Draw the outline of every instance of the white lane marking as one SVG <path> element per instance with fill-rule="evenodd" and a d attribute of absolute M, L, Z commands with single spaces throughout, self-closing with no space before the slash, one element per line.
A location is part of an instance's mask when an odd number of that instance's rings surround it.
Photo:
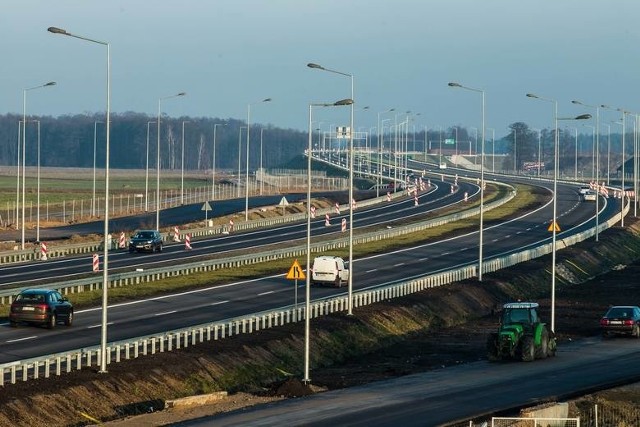
<path fill-rule="evenodd" d="M 29 336 L 31 337 L 18 338 L 20 339 L 7 340 L 6 343 L 12 343 L 29 340 L 38 338 L 36 337 L 38 336 Z"/>
<path fill-rule="evenodd" d="M 394 267 L 398 267 L 404 265 L 405 265 L 404 261 L 403 263 L 400 263 L 394 264 Z"/>
<path fill-rule="evenodd" d="M 162 316 L 176 313 L 178 311 L 176 310 L 171 310 L 173 311 L 169 311 L 160 313 L 156 313 L 153 315 L 158 316 Z"/>
<path fill-rule="evenodd" d="M 95 324 L 97 325 L 92 325 L 87 327 L 87 329 L 98 328 L 102 326 L 102 324 Z M 107 326 L 112 325 L 115 323 L 113 322 L 107 322 Z"/>
<path fill-rule="evenodd" d="M 230 301 L 226 300 L 225 301 L 221 301 L 212 303 L 209 305 L 213 306 L 227 303 Z"/>
<path fill-rule="evenodd" d="M 266 291 L 268 292 L 259 293 L 258 296 L 261 296 L 271 294 L 275 292 L 273 291 Z"/>
<path fill-rule="evenodd" d="M 376 269 L 373 269 L 365 271 L 365 274 L 368 273 L 376 272 L 378 270 Z"/>

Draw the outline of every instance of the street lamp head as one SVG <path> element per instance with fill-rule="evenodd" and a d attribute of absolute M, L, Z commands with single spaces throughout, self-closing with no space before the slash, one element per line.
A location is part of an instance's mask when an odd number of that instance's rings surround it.
<path fill-rule="evenodd" d="M 186 92 L 181 92 L 177 94 L 175 95 L 177 96 L 185 96 L 186 94 Z"/>
<path fill-rule="evenodd" d="M 54 81 L 50 81 L 52 82 L 49 82 L 43 85 L 43 87 L 51 86 L 55 86 L 56 84 L 56 82 Z"/>
<path fill-rule="evenodd" d="M 265 99 L 261 101 L 263 102 L 268 102 L 272 101 L 272 98 L 265 98 Z"/>
<path fill-rule="evenodd" d="M 458 83 L 454 82 L 449 82 L 448 85 L 450 87 L 461 87 L 463 86 Z"/>
<path fill-rule="evenodd" d="M 332 105 L 337 106 L 342 106 L 351 105 L 355 102 L 351 99 L 345 99 L 337 101 Z"/>
<path fill-rule="evenodd" d="M 321 66 L 317 64 L 313 63 L 309 63 L 308 62 L 307 67 L 312 68 L 324 70 L 324 67 Z"/>
<path fill-rule="evenodd" d="M 610 109 L 611 107 L 607 105 L 603 104 L 600 105 L 601 108 Z"/>
<path fill-rule="evenodd" d="M 536 95 L 531 93 L 527 93 L 526 96 L 532 98 L 540 98 Z"/>
<path fill-rule="evenodd" d="M 67 31 L 56 27 L 50 27 L 46 30 L 48 31 L 55 34 L 59 34 L 68 35 Z"/>
<path fill-rule="evenodd" d="M 583 105 L 580 101 L 574 100 L 572 100 L 571 103 L 579 105 Z"/>
<path fill-rule="evenodd" d="M 576 117 L 575 116 L 575 120 L 587 120 L 592 118 L 592 115 L 590 114 L 583 114 Z"/>

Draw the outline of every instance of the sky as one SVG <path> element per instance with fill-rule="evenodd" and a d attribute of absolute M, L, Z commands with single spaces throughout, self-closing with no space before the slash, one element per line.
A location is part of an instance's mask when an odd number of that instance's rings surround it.
<path fill-rule="evenodd" d="M 310 103 L 329 103 L 351 97 L 351 77 L 306 67 L 311 62 L 354 77 L 355 129 L 374 129 L 380 116 L 386 125 L 409 117 L 416 130 L 448 128 L 455 125 L 482 128 L 482 93 L 448 86 L 451 81 L 485 92 L 485 127 L 495 129 L 496 137 L 507 134 L 510 123 L 521 121 L 536 129 L 553 127 L 553 103 L 525 97 L 528 92 L 558 102 L 559 117 L 570 117 L 587 112 L 595 116 L 595 109 L 571 104 L 571 100 L 640 112 L 639 95 L 640 2 L 632 0 L 152 0 L 0 0 L 0 114 L 23 112 L 23 94 L 27 94 L 27 114 L 55 116 L 102 112 L 106 109 L 107 46 L 46 32 L 51 25 L 73 34 L 109 43 L 111 60 L 111 108 L 113 113 L 136 112 L 157 116 L 159 99 L 184 91 L 186 96 L 161 101 L 161 113 L 175 117 L 184 116 L 246 119 L 249 109 L 251 123 L 270 124 L 277 127 L 307 130 Z M 312 108 L 313 127 L 324 129 L 349 124 L 349 108 Z M 620 118 L 620 112 L 601 110 L 601 124 Z M 23 91 L 53 80 L 57 86 Z M 580 126 L 580 132 L 591 133 L 581 122 L 569 126 Z"/>

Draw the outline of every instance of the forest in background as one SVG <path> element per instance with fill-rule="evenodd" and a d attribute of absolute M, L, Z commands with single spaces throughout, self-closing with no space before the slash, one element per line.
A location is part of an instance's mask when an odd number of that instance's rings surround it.
<path fill-rule="evenodd" d="M 213 158 L 214 124 L 216 147 L 216 168 L 234 170 L 238 167 L 238 154 L 243 167 L 246 156 L 246 122 L 235 119 L 172 117 L 163 116 L 161 120 L 161 169 L 181 169 L 183 128 L 184 132 L 184 169 L 189 170 L 206 170 L 212 167 Z M 29 116 L 27 120 L 26 143 L 26 166 L 37 166 L 38 122 L 40 123 L 40 158 L 42 167 L 93 167 L 94 141 L 96 152 L 96 165 L 103 168 L 105 156 L 105 137 L 104 114 L 79 114 L 55 117 L 47 116 Z M 144 169 L 149 158 L 149 168 L 155 168 L 157 153 L 157 117 L 132 112 L 111 115 L 110 146 L 111 167 L 121 169 Z M 509 156 L 520 169 L 525 162 L 538 161 L 538 152 L 542 162 L 553 162 L 553 129 L 530 129 L 526 123 L 516 122 L 509 126 L 506 134 L 495 139 L 495 130 L 487 129 L 484 152 Z M 272 125 L 257 124 L 251 124 L 250 145 L 250 169 L 255 170 L 260 166 L 260 149 L 262 144 L 262 163 L 265 168 L 282 167 L 305 151 L 308 143 L 308 133 L 300 130 L 278 128 Z M 441 146 L 449 150 L 457 146 L 460 154 L 476 153 L 480 151 L 481 140 L 478 128 L 466 128 L 458 125 L 447 128 L 437 127 L 419 131 L 411 124 L 406 132 L 408 149 L 436 153 Z M 592 168 L 595 150 L 595 134 L 585 126 L 581 128 L 559 128 L 559 169 L 573 168 L 577 160 L 580 170 Z M 15 114 L 0 115 L 0 165 L 13 166 L 17 161 L 19 126 L 22 116 Z M 620 164 L 621 152 L 621 133 L 611 133 L 611 127 L 604 134 L 601 127 L 599 150 L 602 163 L 610 156 L 612 169 Z M 633 154 L 633 134 L 627 134 L 626 155 Z M 387 133 L 386 126 L 384 140 L 386 149 L 394 136 Z M 377 135 L 369 135 L 369 146 L 377 147 Z M 457 141 L 456 146 L 446 145 L 446 139 Z M 361 139 L 357 144 L 365 145 Z"/>

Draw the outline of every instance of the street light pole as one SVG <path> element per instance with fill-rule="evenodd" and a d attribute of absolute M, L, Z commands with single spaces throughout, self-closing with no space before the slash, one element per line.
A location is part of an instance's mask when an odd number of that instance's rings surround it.
<path fill-rule="evenodd" d="M 482 282 L 483 266 L 483 222 L 484 200 L 484 189 L 485 185 L 484 176 L 484 168 L 485 122 L 485 92 L 484 90 L 468 87 L 451 81 L 447 86 L 460 88 L 481 94 L 482 116 L 482 124 L 481 133 L 482 137 L 481 142 L 481 167 L 480 190 L 480 209 L 479 232 L 479 251 L 478 274 L 478 280 Z"/>
<path fill-rule="evenodd" d="M 94 218 L 96 214 L 95 211 L 96 186 L 96 156 L 97 148 L 96 150 L 97 142 L 97 124 L 102 122 L 98 121 L 94 121 L 94 129 L 93 152 L 93 176 L 92 197 L 92 201 L 91 214 Z"/>
<path fill-rule="evenodd" d="M 596 113 L 596 123 L 593 127 L 595 139 L 595 170 L 596 192 L 597 192 L 596 197 L 595 211 L 596 223 L 595 241 L 598 242 L 599 240 L 599 199 L 600 195 L 599 172 L 599 137 L 600 133 L 599 124 L 599 111 L 600 107 L 597 105 L 589 105 L 573 99 L 572 103 L 595 109 Z"/>
<path fill-rule="evenodd" d="M 185 147 L 185 123 L 189 123 L 189 121 L 182 121 L 182 130 L 181 153 L 181 205 L 184 205 L 184 167 Z"/>
<path fill-rule="evenodd" d="M 105 202 L 104 225 L 104 235 L 103 276 L 102 315 L 101 338 L 101 365 L 99 373 L 107 373 L 107 357 L 106 353 L 107 331 L 107 312 L 108 266 L 109 204 L 109 173 L 110 151 L 110 121 L 111 99 L 111 68 L 110 43 L 89 38 L 69 33 L 62 29 L 54 27 L 49 27 L 48 31 L 55 34 L 59 34 L 68 36 L 93 43 L 105 46 L 107 51 L 106 84 L 106 117 L 105 121 L 106 131 L 105 154 Z"/>
<path fill-rule="evenodd" d="M 23 90 L 23 109 L 22 132 L 22 208 L 21 231 L 21 249 L 25 250 L 25 228 L 26 194 L 25 190 L 26 180 L 26 110 L 27 92 L 33 90 L 56 85 L 56 82 L 52 81 L 44 84 L 24 89 Z"/>
<path fill-rule="evenodd" d="M 350 78 L 351 86 L 350 121 L 349 144 L 349 198 L 348 202 L 350 207 L 349 212 L 349 268 L 348 291 L 348 315 L 352 315 L 353 303 L 352 293 L 353 291 L 353 275 L 354 271 L 353 266 L 353 183 L 353 143 L 354 121 L 354 106 L 355 102 L 354 93 L 354 78 L 353 74 L 338 71 L 326 68 L 314 63 L 310 63 L 306 65 L 310 68 L 317 69 L 345 76 Z"/>
<path fill-rule="evenodd" d="M 263 173 L 263 169 L 262 171 L 263 165 L 263 134 L 264 128 L 260 128 L 260 156 L 259 169 L 261 173 L 262 175 Z M 263 194 L 263 179 L 261 179 L 260 184 L 259 191 L 259 195 L 262 196 Z"/>
<path fill-rule="evenodd" d="M 161 159 L 160 143 L 161 139 L 161 102 L 164 100 L 187 95 L 185 92 L 181 92 L 174 95 L 166 96 L 158 99 L 157 129 L 157 150 L 156 173 L 156 228 L 159 232 L 160 228 L 160 212 L 161 208 L 160 197 L 160 181 Z"/>
<path fill-rule="evenodd" d="M 604 104 L 599 107 L 606 109 L 618 111 L 622 113 L 622 119 L 621 123 L 617 122 L 617 123 L 622 125 L 622 166 L 621 191 L 621 211 L 620 209 L 621 217 L 621 227 L 624 227 L 624 209 L 625 187 L 625 144 L 626 122 L 626 113 L 628 112 L 620 108 L 615 109 Z M 633 160 L 636 161 L 636 159 Z"/>
<path fill-rule="evenodd" d="M 149 177 L 149 142 L 150 124 L 155 123 L 155 121 L 148 121 L 147 124 L 146 150 L 146 166 L 145 171 L 146 169 L 145 176 L 145 212 L 148 212 L 148 199 Z"/>
<path fill-rule="evenodd" d="M 212 201 L 215 201 L 215 182 L 216 160 L 216 134 L 217 126 L 224 126 L 227 124 L 223 123 L 216 123 L 214 124 L 213 133 L 213 147 L 212 152 L 213 150 L 212 157 Z"/>
<path fill-rule="evenodd" d="M 246 164 L 245 187 L 245 221 L 248 221 L 248 212 L 249 202 L 248 204 L 249 196 L 249 159 L 250 137 L 250 113 L 252 104 L 247 104 L 247 123 L 246 146 Z M 259 102 L 253 103 L 254 106 L 255 104 L 269 102 L 273 99 L 269 98 L 266 98 Z"/>
<path fill-rule="evenodd" d="M 382 174 L 382 161 L 383 137 L 384 127 L 382 123 L 382 134 L 381 131 L 381 125 L 380 118 L 381 114 L 385 114 L 386 113 L 396 111 L 392 108 L 385 111 L 377 113 L 377 125 L 378 147 L 378 165 L 377 170 L 378 172 L 376 190 L 376 197 L 379 197 L 379 192 L 381 184 Z"/>
<path fill-rule="evenodd" d="M 41 138 L 40 120 L 34 120 L 37 124 L 37 189 L 36 212 L 36 243 L 40 241 L 40 183 L 41 173 L 41 153 L 40 136 Z"/>
<path fill-rule="evenodd" d="M 495 173 L 495 129 L 493 128 L 488 128 L 485 130 L 491 130 L 492 132 L 492 173 Z"/>
<path fill-rule="evenodd" d="M 586 114 L 571 118 L 559 118 L 558 115 L 557 101 L 550 99 L 541 97 L 531 93 L 527 93 L 526 96 L 532 98 L 541 100 L 546 102 L 550 102 L 554 104 L 554 163 L 553 186 L 553 219 L 550 227 L 552 230 L 552 253 L 551 286 L 551 331 L 555 334 L 555 293 L 556 271 L 556 236 L 558 227 L 557 222 L 557 189 L 558 167 L 558 156 L 559 146 L 558 123 L 559 120 L 581 120 L 590 119 L 592 115 Z"/>
<path fill-rule="evenodd" d="M 310 369 L 309 355 L 310 351 L 309 345 L 310 339 L 310 302 L 311 298 L 310 294 L 311 282 L 311 249 L 310 245 L 311 239 L 311 174 L 312 157 L 311 155 L 312 145 L 312 107 L 326 107 L 352 105 L 354 100 L 349 99 L 345 99 L 332 103 L 313 103 L 309 104 L 309 113 L 307 159 L 307 218 L 306 253 L 305 311 L 305 332 L 304 355 L 304 375 L 303 382 L 306 384 L 310 383 L 309 373 Z"/>

